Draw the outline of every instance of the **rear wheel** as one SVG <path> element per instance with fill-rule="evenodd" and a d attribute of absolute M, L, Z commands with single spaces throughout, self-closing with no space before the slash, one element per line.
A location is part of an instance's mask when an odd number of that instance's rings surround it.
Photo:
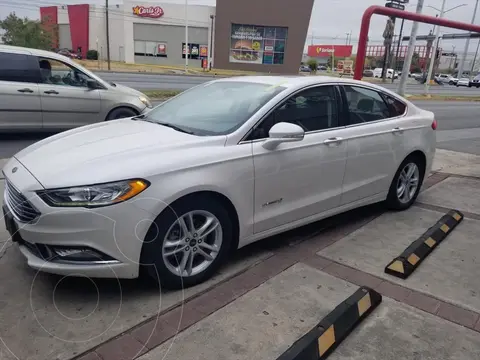
<path fill-rule="evenodd" d="M 106 120 L 113 120 L 132 117 L 138 115 L 138 113 L 132 109 L 127 107 L 121 107 L 113 110 L 109 113 Z"/>
<path fill-rule="evenodd" d="M 208 195 L 196 195 L 179 200 L 167 209 L 157 218 L 146 236 L 142 250 L 141 263 L 146 266 L 146 270 L 149 276 L 166 288 L 177 289 L 196 285 L 210 278 L 227 259 L 234 239 L 234 232 L 228 211 L 223 205 Z"/>
<path fill-rule="evenodd" d="M 387 198 L 387 205 L 390 209 L 397 210 L 404 210 L 409 208 L 415 201 L 419 193 L 425 174 L 425 166 L 424 161 L 421 160 L 420 156 L 412 155 L 404 160 L 398 169 L 391 184 Z"/>

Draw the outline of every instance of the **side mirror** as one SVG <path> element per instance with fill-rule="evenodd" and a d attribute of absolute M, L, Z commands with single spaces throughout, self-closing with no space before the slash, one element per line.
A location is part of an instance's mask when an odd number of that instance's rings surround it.
<path fill-rule="evenodd" d="M 97 89 L 99 89 L 99 85 L 98 85 L 97 81 L 96 81 L 92 79 L 88 79 L 87 82 L 87 87 L 92 90 Z"/>
<path fill-rule="evenodd" d="M 269 132 L 269 136 L 266 140 L 262 145 L 266 150 L 272 150 L 282 143 L 289 142 L 295 142 L 303 140 L 305 133 L 303 129 L 299 126 L 291 123 L 282 122 L 276 124 L 271 128 Z"/>

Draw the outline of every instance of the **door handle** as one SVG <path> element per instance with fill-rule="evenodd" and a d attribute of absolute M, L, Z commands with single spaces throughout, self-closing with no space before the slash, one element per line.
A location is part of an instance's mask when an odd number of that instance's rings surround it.
<path fill-rule="evenodd" d="M 53 90 L 48 90 L 50 91 L 46 91 L 43 93 L 48 94 L 59 94 L 57 91 Z"/>
<path fill-rule="evenodd" d="M 397 127 L 393 129 L 392 128 L 392 133 L 397 134 L 403 134 L 404 130 L 403 128 Z"/>
<path fill-rule="evenodd" d="M 325 139 L 323 143 L 327 145 L 331 145 L 338 144 L 344 140 L 340 137 L 333 137 L 331 138 Z"/>
<path fill-rule="evenodd" d="M 28 88 L 25 88 L 23 89 L 16 90 L 19 92 L 24 93 L 33 93 L 34 91 Z"/>

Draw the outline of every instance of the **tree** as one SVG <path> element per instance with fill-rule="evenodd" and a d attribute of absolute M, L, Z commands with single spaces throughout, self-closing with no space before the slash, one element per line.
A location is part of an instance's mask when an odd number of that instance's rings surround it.
<path fill-rule="evenodd" d="M 420 61 L 420 57 L 418 53 L 416 52 L 414 52 L 412 58 L 411 64 L 414 66 L 419 66 Z"/>
<path fill-rule="evenodd" d="M 40 49 L 51 50 L 52 46 L 52 32 L 46 30 L 40 21 L 31 20 L 27 18 L 20 18 L 13 12 L 0 22 L 0 28 L 4 30 L 2 37 L 3 44 Z"/>

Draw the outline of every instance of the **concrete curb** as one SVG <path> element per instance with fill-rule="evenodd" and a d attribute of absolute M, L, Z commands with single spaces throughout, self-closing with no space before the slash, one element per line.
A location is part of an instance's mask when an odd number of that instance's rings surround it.
<path fill-rule="evenodd" d="M 162 75 L 166 76 L 193 77 L 213 77 L 211 78 L 219 77 L 223 77 L 244 76 L 248 76 L 252 74 L 236 74 L 228 75 L 205 73 L 207 74 L 193 74 L 171 73 L 158 72 L 138 71 L 130 71 L 100 70 L 96 70 L 88 69 L 94 73 L 101 73 L 118 74 L 122 74 L 145 75 Z"/>
<path fill-rule="evenodd" d="M 316 327 L 297 341 L 285 352 L 276 360 L 325 359 L 373 310 L 382 302 L 382 296 L 377 292 L 367 287 L 362 287 L 339 305 L 323 319 L 320 322 Z"/>
<path fill-rule="evenodd" d="M 476 96 L 471 96 L 473 97 L 467 96 L 463 97 L 459 96 L 458 97 L 452 96 L 432 95 L 428 96 L 418 95 L 405 95 L 405 99 L 406 98 L 410 101 L 451 101 L 472 102 L 480 102 L 480 97 Z"/>
<path fill-rule="evenodd" d="M 385 273 L 403 279 L 407 279 L 422 262 L 450 233 L 464 218 L 464 214 L 457 210 L 451 210 L 441 218 L 435 225 L 430 228 L 421 236 L 416 240 L 401 254 L 389 263 L 385 268 Z"/>

